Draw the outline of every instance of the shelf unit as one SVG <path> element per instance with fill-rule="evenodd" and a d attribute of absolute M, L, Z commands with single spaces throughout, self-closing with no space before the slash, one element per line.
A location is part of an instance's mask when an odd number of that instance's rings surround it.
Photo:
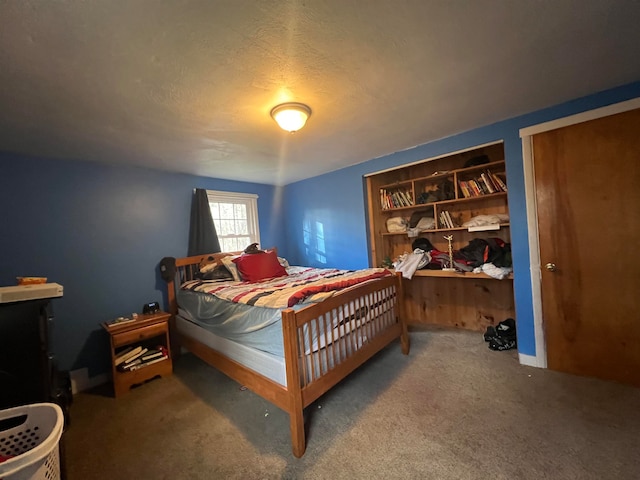
<path fill-rule="evenodd" d="M 414 239 L 404 233 L 391 233 L 387 231 L 387 220 L 392 217 L 417 218 L 423 216 L 435 218 L 435 228 L 423 231 L 418 235 L 428 238 L 437 250 L 447 251 L 448 245 L 445 235 L 453 235 L 453 250 L 463 248 L 474 238 L 486 238 L 497 237 L 510 244 L 510 230 L 504 149 L 502 142 L 436 158 L 366 176 L 371 264 L 380 267 L 386 259 L 394 260 L 401 254 L 411 252 Z M 497 280 L 483 273 L 465 273 L 436 270 L 418 270 L 411 280 L 405 280 L 405 313 L 412 324 L 433 324 L 455 326 L 479 331 L 515 315 L 512 275 L 502 280 Z M 462 224 L 479 215 L 499 215 L 506 215 L 495 230 L 471 231 Z M 393 202 L 385 198 L 399 191 L 410 199 L 406 202 Z M 466 167 L 468 160 L 486 155 L 488 163 Z M 441 215 L 445 211 L 449 213 L 454 227 L 447 225 Z M 477 187 L 474 194 L 468 189 Z M 478 184 L 472 188 L 471 180 Z"/>

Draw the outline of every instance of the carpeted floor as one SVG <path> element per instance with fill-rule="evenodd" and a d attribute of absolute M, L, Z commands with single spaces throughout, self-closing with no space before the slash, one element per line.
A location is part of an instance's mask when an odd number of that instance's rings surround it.
<path fill-rule="evenodd" d="M 308 447 L 301 460 L 291 454 L 288 415 L 190 355 L 180 357 L 172 377 L 154 380 L 115 400 L 106 387 L 76 395 L 71 411 L 71 425 L 65 435 L 67 480 L 134 479 L 457 479 L 515 479 L 628 480 L 640 478 L 640 389 L 519 365 L 516 351 L 496 352 L 489 350 L 480 333 L 436 329 L 411 332 L 412 348 L 409 356 L 402 356 L 398 342 L 390 346 L 310 407 Z"/>

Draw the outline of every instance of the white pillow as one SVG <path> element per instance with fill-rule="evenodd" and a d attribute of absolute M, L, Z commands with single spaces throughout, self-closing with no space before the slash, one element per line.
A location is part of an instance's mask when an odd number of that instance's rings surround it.
<path fill-rule="evenodd" d="M 282 266 L 285 268 L 291 267 L 288 261 L 285 258 L 281 257 L 277 257 L 280 264 Z"/>
<path fill-rule="evenodd" d="M 236 264 L 233 261 L 233 259 L 239 257 L 236 255 L 229 255 L 224 257 L 220 260 L 223 265 L 227 268 L 233 277 L 234 281 L 241 282 L 242 280 Z"/>

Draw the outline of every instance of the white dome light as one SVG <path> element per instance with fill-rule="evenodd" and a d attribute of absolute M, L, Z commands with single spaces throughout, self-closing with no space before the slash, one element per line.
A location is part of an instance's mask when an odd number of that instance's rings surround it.
<path fill-rule="evenodd" d="M 281 128 L 284 130 L 292 133 L 297 131 L 303 127 L 311 114 L 311 109 L 305 104 L 291 102 L 278 105 L 271 110 L 271 115 Z"/>

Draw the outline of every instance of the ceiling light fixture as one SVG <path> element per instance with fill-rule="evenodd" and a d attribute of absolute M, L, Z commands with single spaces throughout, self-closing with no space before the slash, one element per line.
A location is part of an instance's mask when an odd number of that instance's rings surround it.
<path fill-rule="evenodd" d="M 306 104 L 291 102 L 278 105 L 272 109 L 270 113 L 273 118 L 283 130 L 293 133 L 301 129 L 305 124 L 311 113 L 311 109 Z"/>

